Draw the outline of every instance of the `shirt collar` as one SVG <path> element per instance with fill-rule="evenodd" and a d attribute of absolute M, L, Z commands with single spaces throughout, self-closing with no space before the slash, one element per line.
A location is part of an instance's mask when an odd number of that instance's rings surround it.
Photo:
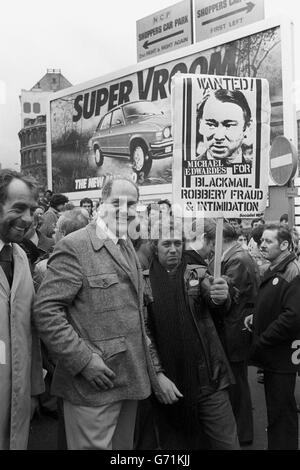
<path fill-rule="evenodd" d="M 289 256 L 292 254 L 288 251 L 289 252 L 284 252 L 279 255 L 276 259 L 271 262 L 270 267 L 271 272 L 273 270 L 284 260 Z"/>
<path fill-rule="evenodd" d="M 31 242 L 35 244 L 35 246 L 37 246 L 39 241 L 39 238 L 37 232 L 35 231 L 33 235 L 30 239 Z"/>
<path fill-rule="evenodd" d="M 123 236 L 119 238 L 110 230 L 101 217 L 98 217 L 97 220 L 97 224 L 102 231 L 106 234 L 107 238 L 109 238 L 116 246 L 117 244 L 120 238 L 121 239 L 126 240 L 126 236 Z"/>
<path fill-rule="evenodd" d="M 197 254 L 198 252 L 198 250 L 202 247 L 202 243 L 197 240 L 194 241 L 190 242 L 189 241 L 186 245 L 186 249 L 188 250 L 192 250 L 196 252 Z"/>
<path fill-rule="evenodd" d="M 6 244 L 0 239 L 0 252 L 1 252 L 3 248 Z M 8 243 L 8 245 L 12 246 L 11 243 Z"/>

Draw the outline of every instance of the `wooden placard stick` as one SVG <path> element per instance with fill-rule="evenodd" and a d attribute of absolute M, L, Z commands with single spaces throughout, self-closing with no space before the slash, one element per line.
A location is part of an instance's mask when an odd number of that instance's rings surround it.
<path fill-rule="evenodd" d="M 222 253 L 223 235 L 223 231 L 224 219 L 223 217 L 221 218 L 217 218 L 216 223 L 216 234 L 215 247 L 214 268 L 214 278 L 219 278 L 221 275 L 221 263 Z"/>

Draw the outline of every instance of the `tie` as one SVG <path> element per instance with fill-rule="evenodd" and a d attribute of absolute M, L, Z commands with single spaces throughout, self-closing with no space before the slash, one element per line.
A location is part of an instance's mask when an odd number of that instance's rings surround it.
<path fill-rule="evenodd" d="M 11 287 L 13 279 L 13 259 L 12 248 L 11 246 L 6 244 L 2 249 L 0 253 L 0 265 L 2 268 L 7 278 L 10 287 Z"/>
<path fill-rule="evenodd" d="M 126 241 L 123 239 L 119 239 L 118 242 L 118 246 L 119 244 L 120 251 L 123 256 L 123 257 L 128 265 L 129 266 L 130 266 L 130 262 L 128 254 L 126 247 Z"/>
<path fill-rule="evenodd" d="M 125 240 L 123 239 L 119 239 L 118 241 L 118 245 L 121 253 L 124 255 L 125 250 L 126 252 L 125 244 Z"/>

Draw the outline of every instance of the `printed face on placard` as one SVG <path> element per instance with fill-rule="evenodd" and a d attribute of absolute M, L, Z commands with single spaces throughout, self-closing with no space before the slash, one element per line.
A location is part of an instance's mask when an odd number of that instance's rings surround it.
<path fill-rule="evenodd" d="M 203 143 L 208 153 L 208 157 L 219 160 L 224 160 L 228 164 L 236 159 L 242 152 L 241 148 L 245 135 L 245 120 L 243 110 L 238 104 L 220 101 L 214 97 L 210 97 L 206 102 L 203 109 L 203 115 L 199 123 L 199 131 L 203 138 Z"/>

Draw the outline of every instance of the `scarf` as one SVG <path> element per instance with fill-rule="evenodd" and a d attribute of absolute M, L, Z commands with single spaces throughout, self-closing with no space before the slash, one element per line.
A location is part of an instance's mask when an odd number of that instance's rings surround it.
<path fill-rule="evenodd" d="M 184 276 L 186 265 L 184 260 L 173 275 L 169 274 L 154 256 L 150 269 L 150 280 L 154 301 L 151 305 L 149 314 L 154 334 L 154 339 L 165 374 L 176 386 L 183 396 L 178 402 L 171 405 L 159 405 L 166 418 L 174 427 L 189 433 L 194 432 L 199 426 L 197 407 L 197 403 L 199 395 L 199 358 L 203 351 L 185 295 Z"/>

